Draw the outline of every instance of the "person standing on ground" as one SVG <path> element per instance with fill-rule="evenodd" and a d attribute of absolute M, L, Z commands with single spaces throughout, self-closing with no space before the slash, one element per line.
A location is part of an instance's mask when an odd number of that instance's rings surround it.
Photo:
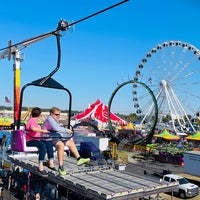
<path fill-rule="evenodd" d="M 26 145 L 29 147 L 37 147 L 39 152 L 39 164 L 38 169 L 41 174 L 41 175 L 45 175 L 45 174 L 43 167 L 43 163 L 45 158 L 46 150 L 47 152 L 48 159 L 49 161 L 49 165 L 48 167 L 53 170 L 55 170 L 54 162 L 53 145 L 51 141 L 47 141 L 41 140 L 41 136 L 42 138 L 44 134 L 45 135 L 50 131 L 41 128 L 41 127 L 38 123 L 38 121 L 41 115 L 41 109 L 37 107 L 34 107 L 31 112 L 31 116 L 28 120 L 26 126 L 27 133 L 26 136 Z"/>
<path fill-rule="evenodd" d="M 45 129 L 49 131 L 49 136 L 50 138 L 51 136 L 53 145 L 55 146 L 57 150 L 57 154 L 59 166 L 58 171 L 61 176 L 67 175 L 66 174 L 66 170 L 65 172 L 63 164 L 64 158 L 64 146 L 68 146 L 69 149 L 74 155 L 77 160 L 77 165 L 79 166 L 90 162 L 90 158 L 81 158 L 75 144 L 73 140 L 71 140 L 71 135 L 73 132 L 69 129 L 67 129 L 62 126 L 59 123 L 60 109 L 56 107 L 52 107 L 50 110 L 50 113 L 45 121 L 43 125 L 43 129 Z M 57 138 L 60 137 L 62 138 Z"/>

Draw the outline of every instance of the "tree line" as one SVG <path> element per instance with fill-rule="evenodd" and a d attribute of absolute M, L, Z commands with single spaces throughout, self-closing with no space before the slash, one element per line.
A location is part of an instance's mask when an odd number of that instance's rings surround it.
<path fill-rule="evenodd" d="M 12 111 L 13 109 L 13 107 L 9 106 L 0 106 L 0 109 L 1 111 L 4 110 Z M 22 107 L 22 111 L 27 111 L 33 108 L 34 107 Z M 80 112 L 75 110 L 73 111 L 71 111 L 72 116 L 77 114 Z M 42 111 L 45 112 L 49 112 L 49 108 L 42 108 Z M 61 110 L 61 112 L 66 113 L 69 111 L 67 110 Z"/>

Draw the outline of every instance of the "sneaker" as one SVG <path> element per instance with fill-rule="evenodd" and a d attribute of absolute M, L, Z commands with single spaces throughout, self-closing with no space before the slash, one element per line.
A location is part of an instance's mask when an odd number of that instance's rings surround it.
<path fill-rule="evenodd" d="M 90 158 L 81 158 L 77 161 L 77 165 L 80 166 L 84 164 L 86 164 L 90 162 Z"/>
<path fill-rule="evenodd" d="M 67 174 L 63 167 L 59 167 L 58 170 L 59 175 L 61 176 L 65 176 Z"/>

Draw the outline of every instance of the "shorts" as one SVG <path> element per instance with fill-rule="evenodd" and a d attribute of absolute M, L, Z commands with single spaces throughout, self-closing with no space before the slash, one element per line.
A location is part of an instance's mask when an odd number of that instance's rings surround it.
<path fill-rule="evenodd" d="M 53 140 L 52 138 L 52 143 L 54 147 L 57 143 L 57 142 L 62 141 L 65 145 L 65 142 L 69 140 L 69 139 L 55 138 Z"/>
<path fill-rule="evenodd" d="M 69 134 L 66 134 L 67 137 L 64 137 L 66 136 L 57 132 L 50 132 L 50 134 L 48 140 L 52 141 L 53 145 L 55 146 L 57 142 L 62 141 L 64 143 L 70 139 L 70 138 L 69 136 L 68 138 Z"/>

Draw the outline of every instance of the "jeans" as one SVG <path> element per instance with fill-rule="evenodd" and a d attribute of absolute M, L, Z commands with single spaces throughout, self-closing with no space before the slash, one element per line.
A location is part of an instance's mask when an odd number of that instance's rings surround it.
<path fill-rule="evenodd" d="M 39 152 L 39 162 L 43 162 L 45 157 L 46 151 L 46 145 L 43 141 L 37 140 L 30 140 L 26 142 L 27 146 L 30 147 L 37 147 Z"/>
<path fill-rule="evenodd" d="M 47 155 L 48 159 L 49 160 L 54 158 L 53 148 L 53 144 L 52 141 L 48 141 L 42 140 L 43 143 L 45 143 L 47 151 Z"/>

